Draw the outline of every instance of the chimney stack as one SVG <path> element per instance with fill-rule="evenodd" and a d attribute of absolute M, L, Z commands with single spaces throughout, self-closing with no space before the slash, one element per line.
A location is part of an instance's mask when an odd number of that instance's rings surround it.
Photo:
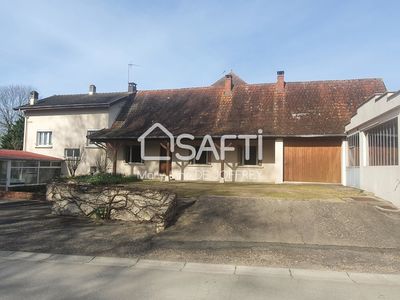
<path fill-rule="evenodd" d="M 31 105 L 35 105 L 37 103 L 38 97 L 39 95 L 37 91 L 32 91 L 30 92 L 29 103 Z"/>
<path fill-rule="evenodd" d="M 92 84 L 89 86 L 89 95 L 97 94 L 96 93 L 96 86 Z"/>
<path fill-rule="evenodd" d="M 128 82 L 128 93 L 132 93 L 136 92 L 136 83 L 132 82 Z"/>
<path fill-rule="evenodd" d="M 279 92 L 284 92 L 285 88 L 284 71 L 277 71 L 277 76 L 276 91 Z"/>
<path fill-rule="evenodd" d="M 232 80 L 232 76 L 231 74 L 227 74 L 226 76 L 225 74 L 225 81 L 224 90 L 224 94 L 227 96 L 231 96 L 232 94 L 233 84 Z"/>

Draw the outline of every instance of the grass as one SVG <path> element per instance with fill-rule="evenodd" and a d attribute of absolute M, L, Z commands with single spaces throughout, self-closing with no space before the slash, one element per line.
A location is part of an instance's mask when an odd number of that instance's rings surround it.
<path fill-rule="evenodd" d="M 209 195 L 222 196 L 255 197 L 265 197 L 277 199 L 310 200 L 308 199 L 325 200 L 338 200 L 345 198 L 364 195 L 364 193 L 360 190 L 339 185 L 323 184 L 272 184 L 250 183 L 223 183 L 225 184 L 206 182 L 163 182 L 146 180 L 146 181 L 132 183 L 133 186 L 146 187 L 154 187 L 172 190 L 177 193 L 179 197 L 196 197 Z"/>

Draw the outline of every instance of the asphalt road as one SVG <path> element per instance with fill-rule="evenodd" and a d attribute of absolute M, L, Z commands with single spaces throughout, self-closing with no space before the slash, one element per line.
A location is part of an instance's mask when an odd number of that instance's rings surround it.
<path fill-rule="evenodd" d="M 30 261 L 31 255 L 21 259 L 0 258 L 0 299 L 76 299 L 80 298 L 91 299 L 246 299 L 382 299 L 400 299 L 400 281 L 395 279 L 391 281 L 376 280 L 372 274 L 346 276 L 346 273 L 323 273 L 316 271 L 293 270 L 288 272 L 282 269 L 252 269 L 248 267 L 206 265 L 202 264 L 178 263 L 135 261 L 109 261 L 102 259 L 96 260 L 92 258 L 59 256 L 51 261 L 46 253 L 33 258 L 40 261 Z"/>

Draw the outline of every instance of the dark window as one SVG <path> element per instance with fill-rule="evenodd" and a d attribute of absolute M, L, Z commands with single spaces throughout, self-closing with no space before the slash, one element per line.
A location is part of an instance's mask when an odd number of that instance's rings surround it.
<path fill-rule="evenodd" d="M 379 125 L 371 129 L 366 132 L 368 141 L 368 161 L 370 166 L 397 165 L 399 164 L 398 141 L 398 123 L 397 118 L 394 119 Z"/>
<path fill-rule="evenodd" d="M 197 160 L 195 157 L 192 162 L 194 164 L 210 164 L 210 155 L 208 151 L 203 151 L 201 154 L 200 158 Z M 194 148 L 196 149 L 196 156 L 197 158 L 197 154 L 199 151 L 200 147 L 198 146 Z"/>
<path fill-rule="evenodd" d="M 241 146 L 238 146 L 238 150 L 239 162 L 240 165 L 257 165 L 257 147 L 255 146 L 250 146 L 249 149 L 250 151 L 248 160 L 246 160 L 245 155 L 245 148 Z"/>
<path fill-rule="evenodd" d="M 131 146 L 126 146 L 125 149 L 125 162 L 128 163 L 142 163 L 143 161 L 141 158 L 141 150 L 139 145 L 135 145 Z"/>

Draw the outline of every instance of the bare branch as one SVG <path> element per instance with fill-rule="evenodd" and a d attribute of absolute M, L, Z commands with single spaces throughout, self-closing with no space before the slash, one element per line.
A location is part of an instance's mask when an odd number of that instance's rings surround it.
<path fill-rule="evenodd" d="M 29 95 L 33 88 L 29 86 L 17 85 L 11 85 L 7 86 L 0 87 L 0 131 L 4 131 L 9 130 L 16 121 L 20 115 L 20 112 L 14 110 L 14 108 L 27 103 L 29 99 Z"/>

